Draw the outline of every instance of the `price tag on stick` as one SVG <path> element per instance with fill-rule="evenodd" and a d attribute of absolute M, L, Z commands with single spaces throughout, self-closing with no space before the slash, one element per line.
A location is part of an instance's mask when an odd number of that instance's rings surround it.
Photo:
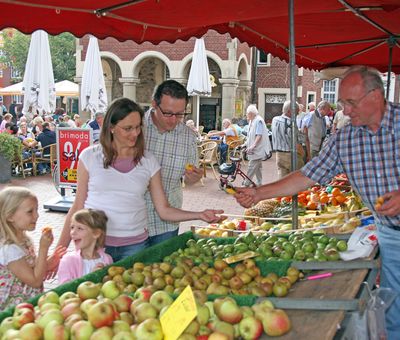
<path fill-rule="evenodd" d="M 173 303 L 161 317 L 160 320 L 162 327 L 164 335 L 164 340 L 176 340 L 183 332 L 189 324 L 197 315 L 197 310 L 196 303 L 191 287 L 187 286 Z"/>

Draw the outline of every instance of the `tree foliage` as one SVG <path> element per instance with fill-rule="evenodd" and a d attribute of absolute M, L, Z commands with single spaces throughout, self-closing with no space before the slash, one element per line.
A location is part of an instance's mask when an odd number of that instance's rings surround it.
<path fill-rule="evenodd" d="M 73 81 L 76 72 L 75 57 L 75 37 L 69 33 L 63 33 L 56 36 L 49 35 L 50 50 L 52 61 L 55 82 L 63 80 L 68 80 Z M 14 29 L 11 34 L 3 32 L 4 42 L 3 51 L 3 55 L 0 60 L 4 64 L 13 67 L 18 70 L 22 81 L 25 70 L 25 66 L 27 59 L 30 41 L 30 35 L 26 35 Z"/>

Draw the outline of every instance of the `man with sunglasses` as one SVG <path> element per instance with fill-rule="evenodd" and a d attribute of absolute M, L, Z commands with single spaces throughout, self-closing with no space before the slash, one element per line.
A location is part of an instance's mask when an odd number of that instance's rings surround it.
<path fill-rule="evenodd" d="M 144 121 L 145 143 L 145 149 L 152 152 L 154 154 L 161 166 L 161 173 L 164 190 L 171 206 L 178 208 L 182 208 L 182 179 L 184 178 L 185 184 L 192 184 L 200 180 L 202 172 L 197 166 L 198 162 L 196 137 L 190 128 L 186 126 L 183 122 L 186 112 L 186 108 L 188 101 L 188 94 L 186 88 L 181 84 L 174 80 L 166 80 L 157 87 L 153 95 L 152 108 L 146 113 Z M 146 194 L 146 201 L 148 212 L 149 242 L 150 246 L 156 244 L 172 237 L 178 234 L 179 227 L 179 223 L 166 222 L 160 219 L 153 205 L 149 191 Z M 184 169 L 188 163 L 194 166 L 190 169 Z"/>
<path fill-rule="evenodd" d="M 293 173 L 276 182 L 256 188 L 237 188 L 236 200 L 244 207 L 248 207 L 264 199 L 275 197 L 293 195 L 312 186 L 317 182 L 325 186 L 336 175 L 342 173 L 346 174 L 353 188 L 361 197 L 366 206 L 373 212 L 377 229 L 381 260 L 381 276 L 380 286 L 391 288 L 398 294 L 394 302 L 386 312 L 386 322 L 388 335 L 387 339 L 399 339 L 400 329 L 400 173 L 400 105 L 385 101 L 384 88 L 380 73 L 376 70 L 362 66 L 354 66 L 349 69 L 341 82 L 339 90 L 339 101 L 345 115 L 350 117 L 350 124 L 341 129 L 330 138 L 318 156 L 314 158 L 300 170 Z"/>

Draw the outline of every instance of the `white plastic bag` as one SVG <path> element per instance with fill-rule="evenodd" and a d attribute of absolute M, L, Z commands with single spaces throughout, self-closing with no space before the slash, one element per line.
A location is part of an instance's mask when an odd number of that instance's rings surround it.
<path fill-rule="evenodd" d="M 340 252 L 341 259 L 346 261 L 355 259 L 360 258 L 368 257 L 372 252 L 377 244 L 376 228 L 375 225 L 369 225 L 365 226 L 357 227 L 353 232 L 348 241 L 348 249 L 344 252 Z"/>

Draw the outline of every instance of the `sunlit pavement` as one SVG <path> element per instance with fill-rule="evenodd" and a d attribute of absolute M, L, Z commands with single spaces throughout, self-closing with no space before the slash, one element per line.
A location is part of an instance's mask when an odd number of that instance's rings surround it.
<path fill-rule="evenodd" d="M 30 233 L 37 249 L 41 233 L 41 228 L 47 225 L 52 226 L 55 240 L 51 248 L 50 253 L 52 252 L 61 232 L 64 223 L 65 213 L 47 210 L 43 208 L 43 205 L 60 197 L 54 185 L 50 175 L 28 177 L 25 179 L 18 177 L 14 177 L 10 183 L 4 184 L 0 184 L 0 190 L 9 185 L 24 186 L 30 189 L 37 195 L 39 202 L 39 219 L 35 231 Z M 218 209 L 222 209 L 228 214 L 243 214 L 243 208 L 237 204 L 235 199 L 230 195 L 219 189 L 218 182 L 211 171 L 208 167 L 206 176 L 203 181 L 204 185 L 200 183 L 190 186 L 186 186 L 183 190 L 183 208 L 187 210 L 199 211 L 207 208 Z M 263 183 L 268 183 L 277 179 L 277 173 L 275 161 L 275 154 L 271 159 L 263 162 Z M 180 229 L 180 233 L 190 230 L 190 225 L 205 225 L 207 223 L 200 221 L 181 222 Z M 57 280 L 53 279 L 45 282 L 45 289 L 50 289 L 57 286 Z M 240 186 L 243 178 L 236 178 L 235 185 Z M 247 164 L 241 168 L 246 172 Z M 66 195 L 73 195 L 68 190 Z M 72 244 L 68 250 L 72 251 Z"/>

